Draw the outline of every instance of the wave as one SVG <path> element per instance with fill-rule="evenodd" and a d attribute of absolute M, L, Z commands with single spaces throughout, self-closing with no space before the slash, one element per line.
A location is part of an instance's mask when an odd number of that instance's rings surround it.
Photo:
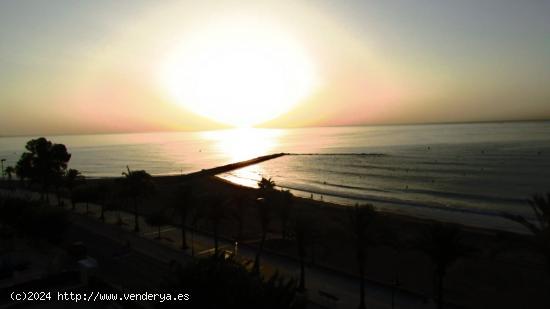
<path fill-rule="evenodd" d="M 422 201 L 422 202 L 392 197 L 387 197 L 367 194 L 356 192 L 346 192 L 338 190 L 332 190 L 313 185 L 305 185 L 280 183 L 276 186 L 281 189 L 296 191 L 301 192 L 303 197 L 313 194 L 323 196 L 328 200 L 332 197 L 349 201 L 348 205 L 359 203 L 381 203 L 374 206 L 397 206 L 403 208 L 419 208 L 466 214 L 473 214 L 494 217 L 502 217 L 502 210 L 494 210 L 447 204 L 435 202 Z M 387 190 L 356 186 L 345 185 L 315 181 L 305 181 L 304 184 L 308 183 L 346 189 L 385 192 L 417 193 L 435 195 L 449 197 L 460 197 L 460 198 L 512 203 L 525 202 L 524 199 L 505 198 L 472 194 L 467 194 L 451 192 L 417 189 L 399 190 L 391 191 Z M 245 179 L 254 181 L 254 179 L 247 177 L 242 177 L 231 173 L 227 173 L 236 178 Z"/>

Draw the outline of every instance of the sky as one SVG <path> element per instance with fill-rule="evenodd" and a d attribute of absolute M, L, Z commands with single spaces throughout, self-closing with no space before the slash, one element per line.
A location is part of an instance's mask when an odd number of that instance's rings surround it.
<path fill-rule="evenodd" d="M 234 112 L 238 106 L 222 97 L 235 94 L 222 87 L 235 76 L 241 77 L 260 98 L 246 94 L 247 99 L 259 101 L 257 110 L 264 110 L 264 115 L 254 114 L 253 108 L 238 111 L 241 116 L 258 117 L 273 114 L 255 125 L 265 127 L 289 127 L 550 119 L 550 0 L 490 0 L 438 1 L 434 0 L 342 1 L 320 0 L 284 1 L 168 1 L 5 0 L 0 2 L 0 135 L 66 134 L 214 129 L 228 127 L 219 114 L 241 121 Z M 201 37 L 211 49 L 224 50 L 231 55 L 213 63 L 235 62 L 238 66 L 226 65 L 229 72 L 212 71 L 213 76 L 206 75 L 208 92 L 190 96 L 175 96 L 174 92 L 194 92 L 197 69 L 187 72 L 189 79 L 167 78 L 166 67 L 173 69 L 182 63 L 171 59 L 194 61 L 193 54 L 201 54 L 201 48 L 190 54 L 184 47 L 194 37 Z M 278 65 L 264 66 L 280 79 L 249 77 L 259 70 L 255 65 L 238 62 L 249 58 L 231 54 L 227 47 L 210 41 L 225 42 L 208 29 L 232 30 L 233 25 L 244 25 L 266 40 L 253 36 L 243 40 L 255 50 L 272 50 Z M 265 41 L 259 48 L 254 40 Z"/>

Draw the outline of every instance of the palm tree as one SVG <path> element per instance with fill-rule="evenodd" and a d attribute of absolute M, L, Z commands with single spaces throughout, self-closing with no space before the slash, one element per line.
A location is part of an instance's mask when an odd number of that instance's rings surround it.
<path fill-rule="evenodd" d="M 305 266 L 306 250 L 311 237 L 310 221 L 309 223 L 306 216 L 301 210 L 295 214 L 292 224 L 292 228 L 296 242 L 297 247 L 297 251 L 300 265 L 300 278 L 298 287 L 299 291 L 305 291 Z"/>
<path fill-rule="evenodd" d="M 275 186 L 275 182 L 270 178 L 269 179 L 262 177 L 262 179 L 258 182 L 258 186 L 260 190 L 273 190 Z"/>
<path fill-rule="evenodd" d="M 75 205 L 78 203 L 82 202 L 86 204 L 86 214 L 90 213 L 89 212 L 89 203 L 95 201 L 96 199 L 96 195 L 97 189 L 95 185 L 82 185 L 84 186 L 79 186 L 74 189 L 73 190 L 71 198 L 72 204 Z"/>
<path fill-rule="evenodd" d="M 368 204 L 363 205 L 356 204 L 356 205 L 348 208 L 349 222 L 348 228 L 349 228 L 354 240 L 354 245 L 356 252 L 356 257 L 358 265 L 358 269 L 360 278 L 360 300 L 359 309 L 363 309 L 366 308 L 365 303 L 365 279 L 366 265 L 367 247 L 372 241 L 372 233 L 373 223 L 377 217 L 377 213 L 372 205 Z"/>
<path fill-rule="evenodd" d="M 180 223 L 182 242 L 181 249 L 185 251 L 188 247 L 186 237 L 186 225 L 187 219 L 194 205 L 193 202 L 193 189 L 190 184 L 186 184 L 179 187 L 175 194 L 175 201 L 172 208 L 176 211 L 180 218 Z"/>
<path fill-rule="evenodd" d="M 0 160 L 0 171 L 2 179 L 3 180 L 4 180 L 5 172 L 4 167 L 4 163 L 6 160 L 7 159 L 3 158 L 1 159 Z"/>
<path fill-rule="evenodd" d="M 140 198 L 147 197 L 154 192 L 154 185 L 152 181 L 152 176 L 143 170 L 131 171 L 127 166 L 127 172 L 123 172 L 122 175 L 126 177 L 124 179 L 125 183 L 126 193 L 133 201 L 134 225 L 134 231 L 139 233 L 139 212 L 138 203 Z"/>
<path fill-rule="evenodd" d="M 441 223 L 437 223 L 432 225 L 428 231 L 423 233 L 423 234 L 419 240 L 418 248 L 426 254 L 431 259 L 434 266 L 434 289 L 437 294 L 437 308 L 439 309 L 443 308 L 444 277 L 445 277 L 447 270 L 457 259 L 465 254 L 467 250 L 465 246 L 462 244 L 460 234 L 460 228 L 455 225 L 445 225 Z"/>
<path fill-rule="evenodd" d="M 528 202 L 534 213 L 536 219 L 536 223 L 532 223 L 520 215 L 516 215 L 505 213 L 501 213 L 504 217 L 520 224 L 527 228 L 532 234 L 534 236 L 530 246 L 545 257 L 547 265 L 547 270 L 550 276 L 550 192 L 545 195 L 539 194 L 535 194 Z"/>
<path fill-rule="evenodd" d="M 235 242 L 241 242 L 243 238 L 243 232 L 245 220 L 246 209 L 249 202 L 246 196 L 242 194 L 238 194 L 238 195 L 234 197 L 229 201 L 231 210 L 230 214 L 232 218 L 233 218 L 237 225 L 236 230 L 236 235 L 234 235 Z"/>
<path fill-rule="evenodd" d="M 103 222 L 105 222 L 105 212 L 110 209 L 112 205 L 109 205 L 112 201 L 114 193 L 112 188 L 112 184 L 107 184 L 104 182 L 102 182 L 96 186 L 95 194 L 94 195 L 96 200 L 100 206 L 100 215 L 99 219 Z"/>
<path fill-rule="evenodd" d="M 197 229 L 199 222 L 202 218 L 204 214 L 203 213 L 198 207 L 193 207 L 190 212 L 189 217 L 190 215 L 190 220 L 191 230 L 190 228 L 191 234 L 191 256 L 193 257 L 195 256 L 194 239 L 194 234 Z"/>
<path fill-rule="evenodd" d="M 222 197 L 218 195 L 216 195 L 210 198 L 206 212 L 206 218 L 211 225 L 214 241 L 214 254 L 217 255 L 219 250 L 219 235 L 221 223 L 225 216 L 225 212 L 224 201 Z"/>
<path fill-rule="evenodd" d="M 292 193 L 288 190 L 282 190 L 279 195 L 279 201 L 277 208 L 279 216 L 281 226 L 281 230 L 282 238 L 285 239 L 287 238 L 288 230 L 288 225 L 290 218 L 291 213 L 294 199 Z"/>
<path fill-rule="evenodd" d="M 272 200 L 266 199 L 261 197 L 256 200 L 257 204 L 257 208 L 261 230 L 261 238 L 259 246 L 256 254 L 254 263 L 253 268 L 253 273 L 259 274 L 260 270 L 260 259 L 262 254 L 270 224 L 271 220 L 271 209 L 270 211 Z"/>
<path fill-rule="evenodd" d="M 10 190 L 13 190 L 14 188 L 12 184 L 12 177 L 14 173 L 15 175 L 15 168 L 12 166 L 7 166 L 4 171 L 5 173 L 8 177 L 8 185 Z"/>
<path fill-rule="evenodd" d="M 260 260 L 263 250 L 269 229 L 271 221 L 271 214 L 273 206 L 276 202 L 277 195 L 276 197 L 277 192 L 274 188 L 276 183 L 270 179 L 272 178 L 267 179 L 263 177 L 258 183 L 259 190 L 258 193 L 259 196 L 256 200 L 256 202 L 258 217 L 261 229 L 261 237 L 259 246 L 256 254 L 254 263 L 252 271 L 259 274 L 260 268 Z"/>
<path fill-rule="evenodd" d="M 167 218 L 162 210 L 160 210 L 154 212 L 145 217 L 147 223 L 152 226 L 154 226 L 158 228 L 158 233 L 156 238 L 161 241 L 161 228 L 162 226 L 167 224 L 168 222 L 168 218 Z"/>
<path fill-rule="evenodd" d="M 84 180 L 84 176 L 82 176 L 80 172 L 76 169 L 68 169 L 65 174 L 65 186 L 68 190 L 71 198 L 72 208 L 73 212 L 75 209 L 75 205 L 73 197 L 73 192 L 76 185 Z"/>

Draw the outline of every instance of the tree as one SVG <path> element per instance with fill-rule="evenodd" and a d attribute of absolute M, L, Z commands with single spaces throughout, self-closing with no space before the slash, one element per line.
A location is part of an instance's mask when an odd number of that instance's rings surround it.
<path fill-rule="evenodd" d="M 96 201 L 97 186 L 96 185 L 88 184 L 90 185 L 85 185 L 79 186 L 74 189 L 73 190 L 71 198 L 72 205 L 76 205 L 76 203 L 85 203 L 86 205 L 86 212 L 84 213 L 88 214 L 89 212 L 89 203 Z"/>
<path fill-rule="evenodd" d="M 73 212 L 75 209 L 75 205 L 73 197 L 73 193 L 75 186 L 84 181 L 84 176 L 76 169 L 68 169 L 65 174 L 64 180 L 65 186 L 69 192 L 70 198 L 71 198 L 72 208 Z"/>
<path fill-rule="evenodd" d="M 432 225 L 428 231 L 424 232 L 419 240 L 418 248 L 426 254 L 431 259 L 434 266 L 434 287 L 437 294 L 437 309 L 443 308 L 444 278 L 448 269 L 457 259 L 465 254 L 468 249 L 461 243 L 460 230 L 457 225 L 447 225 L 440 223 Z"/>
<path fill-rule="evenodd" d="M 254 273 L 260 273 L 260 263 L 261 255 L 263 251 L 270 225 L 271 221 L 271 201 L 260 197 L 256 200 L 257 209 L 261 230 L 261 237 L 260 242 L 255 258 L 253 268 Z"/>
<path fill-rule="evenodd" d="M 28 152 L 24 152 L 16 164 L 15 171 L 16 169 L 16 174 L 22 183 L 24 184 L 26 180 L 30 180 L 27 184 L 28 186 L 30 183 L 35 177 L 34 175 L 35 171 L 32 166 L 33 156 L 32 154 Z"/>
<path fill-rule="evenodd" d="M 105 213 L 110 207 L 109 203 L 113 196 L 112 186 L 103 181 L 95 186 L 94 199 L 100 206 L 100 214 L 99 219 L 103 222 L 105 222 Z"/>
<path fill-rule="evenodd" d="M 15 168 L 12 166 L 7 166 L 4 171 L 5 173 L 8 177 L 8 185 L 10 190 L 13 190 L 14 188 L 13 184 L 12 183 L 12 178 L 15 173 Z"/>
<path fill-rule="evenodd" d="M 211 225 L 214 241 L 214 253 L 218 255 L 219 245 L 219 235 L 221 223 L 226 214 L 226 211 L 223 198 L 219 195 L 215 195 L 208 200 L 208 205 L 206 211 L 206 218 Z"/>
<path fill-rule="evenodd" d="M 147 223 L 152 226 L 157 227 L 158 229 L 157 239 L 161 241 L 161 227 L 164 225 L 168 224 L 169 221 L 165 214 L 163 210 L 158 210 L 154 212 L 145 217 Z"/>
<path fill-rule="evenodd" d="M 258 193 L 259 196 L 256 201 L 256 205 L 258 216 L 259 221 L 261 229 L 261 237 L 259 246 L 256 254 L 254 263 L 253 268 L 254 273 L 260 273 L 260 261 L 263 250 L 269 229 L 270 227 L 272 211 L 273 206 L 276 202 L 277 195 L 277 191 L 274 189 L 275 185 L 274 181 L 262 177 L 262 179 L 258 183 L 259 190 Z"/>
<path fill-rule="evenodd" d="M 529 243 L 530 247 L 544 256 L 546 260 L 548 274 L 550 275 L 550 192 L 545 195 L 539 194 L 535 194 L 532 198 L 528 200 L 528 204 L 532 209 L 536 219 L 535 224 L 529 221 L 521 215 L 517 215 L 505 213 L 501 213 L 504 217 L 520 224 L 527 228 L 533 236 L 531 242 Z"/>
<path fill-rule="evenodd" d="M 243 238 L 243 231 L 244 227 L 246 210 L 249 202 L 247 198 L 244 194 L 238 194 L 232 198 L 229 202 L 230 208 L 230 214 L 232 218 L 237 224 L 236 231 L 236 235 L 234 235 L 235 242 L 241 242 Z"/>
<path fill-rule="evenodd" d="M 297 247 L 297 251 L 300 265 L 300 278 L 298 286 L 298 291 L 305 291 L 305 266 L 306 252 L 308 244 L 311 239 L 311 235 L 310 222 L 308 222 L 307 218 L 303 211 L 298 211 L 294 216 L 292 223 L 292 229 L 295 239 Z"/>
<path fill-rule="evenodd" d="M 280 221 L 282 238 L 285 239 L 287 238 L 288 230 L 288 226 L 292 210 L 293 202 L 294 201 L 292 193 L 288 190 L 284 190 L 279 193 L 277 209 Z"/>
<path fill-rule="evenodd" d="M 377 213 L 372 205 L 368 204 L 362 205 L 357 204 L 348 208 L 349 223 L 348 227 L 354 240 L 353 242 L 356 252 L 356 257 L 358 265 L 358 269 L 360 278 L 360 301 L 359 308 L 362 309 L 366 308 L 365 303 L 365 278 L 366 266 L 367 248 L 373 241 L 373 224 L 377 216 Z"/>
<path fill-rule="evenodd" d="M 182 242 L 181 249 L 185 251 L 188 247 L 186 237 L 186 224 L 189 216 L 194 206 L 193 193 L 193 189 L 190 183 L 179 186 L 174 195 L 175 199 L 173 204 L 173 208 L 178 215 L 180 219 L 180 223 Z"/>
<path fill-rule="evenodd" d="M 195 259 L 184 266 L 176 275 L 175 281 L 169 286 L 178 290 L 193 291 L 192 300 L 192 308 L 253 308 L 276 309 L 304 308 L 306 303 L 300 303 L 296 297 L 296 284 L 294 280 L 288 280 L 276 274 L 266 279 L 249 272 L 244 266 L 231 258 L 226 258 L 222 253 L 203 259 Z M 166 302 L 163 306 L 180 306 L 173 303 Z"/>
<path fill-rule="evenodd" d="M 138 205 L 139 199 L 150 196 L 154 191 L 154 185 L 152 181 L 152 176 L 143 170 L 131 171 L 127 166 L 127 172 L 123 172 L 126 193 L 133 201 L 134 225 L 134 231 L 139 233 L 139 209 Z"/>
<path fill-rule="evenodd" d="M 274 190 L 275 186 L 275 182 L 270 178 L 269 179 L 262 177 L 262 179 L 258 182 L 258 186 L 261 191 L 267 191 Z"/>
<path fill-rule="evenodd" d="M 70 224 L 70 221 L 66 212 L 60 209 L 56 209 L 48 205 L 43 207 L 29 207 L 24 217 L 25 218 L 22 222 L 21 230 L 28 236 L 37 240 L 45 240 L 51 243 L 56 244 L 61 243 L 66 234 L 66 230 Z"/>
<path fill-rule="evenodd" d="M 191 256 L 195 257 L 194 238 L 194 234 L 197 229 L 198 225 L 202 218 L 204 214 L 198 207 L 193 207 L 190 211 L 190 221 L 191 229 L 190 227 L 191 235 Z"/>
<path fill-rule="evenodd" d="M 56 177 L 60 177 L 64 172 L 71 157 L 71 154 L 67 152 L 66 146 L 62 144 L 55 144 L 43 137 L 28 141 L 25 147 L 27 151 L 22 154 L 16 166 L 16 172 L 21 179 L 30 179 L 41 184 L 41 198 L 43 199 L 49 187 Z"/>

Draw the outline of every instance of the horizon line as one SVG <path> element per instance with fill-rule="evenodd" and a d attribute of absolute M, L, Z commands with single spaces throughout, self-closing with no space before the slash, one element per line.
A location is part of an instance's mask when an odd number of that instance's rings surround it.
<path fill-rule="evenodd" d="M 536 122 L 545 122 L 550 121 L 550 118 L 536 118 L 534 119 L 518 119 L 496 120 L 455 121 L 427 122 L 407 122 L 385 123 L 371 123 L 336 125 L 312 125 L 298 126 L 276 127 L 264 126 L 250 127 L 254 129 L 293 129 L 324 128 L 353 127 L 368 127 L 391 126 L 410 126 L 433 125 L 448 125 L 467 124 L 500 123 Z M 105 135 L 128 134 L 166 133 L 200 132 L 215 131 L 239 129 L 241 127 L 231 127 L 229 126 L 225 128 L 218 128 L 195 130 L 167 130 L 163 129 L 159 130 L 141 131 L 100 132 L 76 133 L 66 133 L 16 134 L 0 135 L 0 138 L 15 138 L 19 137 L 48 136 L 66 136 L 89 135 Z"/>

